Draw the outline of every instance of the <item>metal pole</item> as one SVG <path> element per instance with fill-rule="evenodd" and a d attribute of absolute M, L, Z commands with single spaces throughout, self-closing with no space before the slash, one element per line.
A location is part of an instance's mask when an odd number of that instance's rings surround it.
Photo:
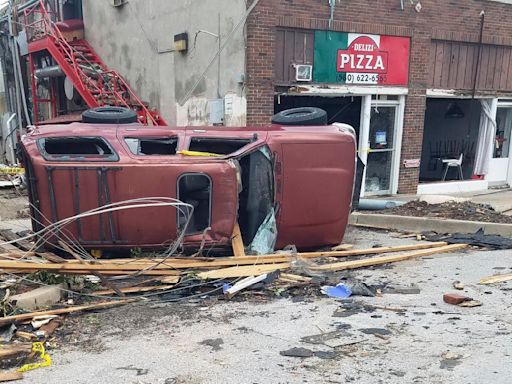
<path fill-rule="evenodd" d="M 16 110 L 18 118 L 17 122 L 20 129 L 22 128 L 21 115 L 21 97 L 19 88 L 18 73 L 16 66 L 15 57 L 16 53 L 14 45 L 15 44 L 13 36 L 12 16 L 13 4 L 12 0 L 9 0 L 8 18 L 9 30 L 9 43 L 11 51 L 13 68 L 15 84 L 16 106 Z"/>

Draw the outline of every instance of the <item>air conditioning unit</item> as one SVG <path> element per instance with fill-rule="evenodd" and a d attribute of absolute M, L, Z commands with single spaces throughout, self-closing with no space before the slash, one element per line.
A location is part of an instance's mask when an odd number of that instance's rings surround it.
<path fill-rule="evenodd" d="M 119 7 L 124 5 L 127 1 L 128 0 L 109 0 L 111 1 L 111 5 L 115 7 Z"/>
<path fill-rule="evenodd" d="M 305 82 L 310 82 L 312 81 L 312 77 L 313 65 L 297 64 L 295 65 L 294 65 L 296 72 L 296 81 Z"/>

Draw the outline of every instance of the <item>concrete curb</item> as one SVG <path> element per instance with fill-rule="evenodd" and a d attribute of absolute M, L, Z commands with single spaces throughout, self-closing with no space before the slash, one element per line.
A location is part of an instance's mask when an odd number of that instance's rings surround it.
<path fill-rule="evenodd" d="M 402 216 L 354 212 L 350 215 L 349 224 L 384 229 L 414 232 L 420 233 L 426 231 L 434 231 L 438 233 L 474 233 L 482 228 L 485 234 L 502 236 L 512 238 L 512 224 L 491 223 L 472 221 L 459 220 L 435 218 Z"/>

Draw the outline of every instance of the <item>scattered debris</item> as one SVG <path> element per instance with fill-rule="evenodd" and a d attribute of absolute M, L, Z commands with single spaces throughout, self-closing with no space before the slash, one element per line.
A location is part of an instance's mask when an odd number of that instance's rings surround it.
<path fill-rule="evenodd" d="M 446 369 L 451 370 L 455 367 L 461 363 L 461 361 L 460 361 L 464 356 L 454 353 L 450 351 L 446 351 L 441 355 L 442 359 L 440 363 L 440 368 L 442 369 Z"/>
<path fill-rule="evenodd" d="M 218 351 L 222 349 L 221 345 L 224 344 L 223 339 L 221 338 L 217 338 L 215 339 L 206 339 L 200 342 L 200 344 L 205 345 L 212 347 L 212 351 Z"/>
<path fill-rule="evenodd" d="M 475 307 L 482 306 L 482 304 L 480 301 L 474 300 L 467 300 L 469 301 L 465 301 L 459 304 L 460 307 Z"/>
<path fill-rule="evenodd" d="M 446 303 L 454 305 L 458 305 L 466 301 L 468 301 L 472 300 L 472 298 L 455 293 L 447 293 L 443 295 L 443 299 Z"/>
<path fill-rule="evenodd" d="M 419 217 L 431 217 L 475 221 L 512 224 L 512 217 L 496 212 L 491 206 L 469 202 L 458 202 L 450 201 L 439 204 L 430 204 L 426 202 L 415 200 L 407 203 L 403 205 L 375 212 L 376 213 L 388 214 Z"/>
<path fill-rule="evenodd" d="M 254 276 L 250 276 L 238 282 L 224 291 L 225 296 L 229 298 L 233 297 L 239 291 L 249 287 L 262 281 L 266 279 L 268 275 L 266 273 L 256 277 Z"/>
<path fill-rule="evenodd" d="M 335 286 L 322 286 L 321 288 L 321 292 L 329 297 L 336 298 L 342 298 L 342 299 L 350 297 L 352 293 L 351 289 L 343 283 L 340 283 Z"/>
<path fill-rule="evenodd" d="M 510 274 L 501 274 L 485 277 L 480 280 L 479 284 L 486 285 L 495 283 L 504 282 L 512 280 L 512 273 L 508 273 Z"/>
<path fill-rule="evenodd" d="M 76 306 L 65 308 L 40 312 L 27 313 L 23 314 L 8 316 L 0 318 L 0 326 L 3 325 L 14 323 L 21 321 L 33 319 L 34 317 L 46 315 L 50 315 L 67 314 L 77 312 L 92 310 L 111 307 L 125 304 L 134 302 L 138 299 L 126 299 L 124 300 L 112 301 L 93 304 L 88 305 Z"/>
<path fill-rule="evenodd" d="M 11 324 L 4 332 L 3 331 L 0 337 L 2 338 L 4 342 L 8 342 L 11 341 L 12 338 L 16 332 L 17 328 L 15 324 Z"/>
<path fill-rule="evenodd" d="M 293 357 L 298 357 L 303 358 L 312 357 L 314 354 L 312 350 L 305 348 L 299 347 L 295 347 L 288 350 L 282 351 L 280 351 L 280 355 L 284 356 Z"/>
<path fill-rule="evenodd" d="M 383 328 L 364 328 L 359 330 L 361 331 L 361 332 L 366 334 L 377 335 L 382 335 L 386 336 L 387 335 L 391 335 L 391 331 L 388 330 Z"/>
<path fill-rule="evenodd" d="M 348 250 L 353 249 L 354 246 L 351 244 L 341 244 L 336 246 L 335 246 L 331 248 L 331 251 L 344 251 Z"/>
<path fill-rule="evenodd" d="M 150 369 L 137 368 L 132 365 L 130 365 L 126 367 L 119 367 L 115 369 L 119 370 L 123 370 L 136 371 L 136 376 L 142 376 L 148 374 L 149 370 Z"/>
<path fill-rule="evenodd" d="M 319 344 L 328 345 L 325 343 L 334 339 L 338 339 L 342 337 L 344 337 L 348 335 L 346 332 L 342 331 L 333 331 L 331 332 L 327 332 L 315 335 L 307 336 L 301 338 L 300 341 L 305 343 L 314 344 Z"/>
<path fill-rule="evenodd" d="M 465 244 L 482 247 L 490 249 L 512 249 L 512 239 L 496 235 L 486 235 L 482 229 L 481 229 L 474 234 L 465 234 L 457 233 L 448 235 L 430 234 L 426 236 L 427 240 L 432 241 L 443 241 L 452 244 Z M 506 216 L 511 218 L 512 216 Z"/>
<path fill-rule="evenodd" d="M 382 292 L 386 294 L 408 294 L 406 295 L 413 294 L 420 294 L 421 291 L 419 287 L 418 287 L 414 285 L 407 287 L 403 287 L 387 286 L 384 288 Z"/>
<path fill-rule="evenodd" d="M 463 290 L 465 287 L 465 285 L 461 282 L 457 280 L 458 281 L 454 281 L 453 284 L 452 284 L 455 289 L 459 290 Z"/>

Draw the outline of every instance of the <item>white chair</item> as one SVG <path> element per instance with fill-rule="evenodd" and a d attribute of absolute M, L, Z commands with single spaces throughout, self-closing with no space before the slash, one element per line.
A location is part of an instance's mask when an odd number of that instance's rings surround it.
<path fill-rule="evenodd" d="M 445 167 L 444 173 L 443 176 L 442 181 L 445 181 L 449 168 L 454 167 L 458 168 L 460 180 L 464 180 L 462 169 L 463 153 L 461 153 L 458 159 L 443 159 L 442 161 Z"/>

